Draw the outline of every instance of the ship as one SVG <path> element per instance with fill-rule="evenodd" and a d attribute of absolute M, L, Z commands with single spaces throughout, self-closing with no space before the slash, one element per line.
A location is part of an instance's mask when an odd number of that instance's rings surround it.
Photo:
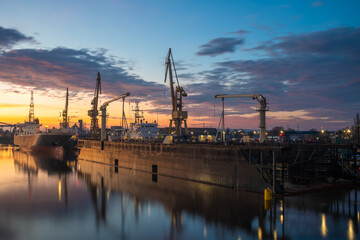
<path fill-rule="evenodd" d="M 18 124 L 16 132 L 14 138 L 14 144 L 22 148 L 29 148 L 33 149 L 36 147 L 52 147 L 63 146 L 73 135 L 69 133 L 55 132 L 47 131 L 42 133 L 39 128 L 42 125 L 35 121 L 36 122 L 26 122 L 22 124 Z"/>
<path fill-rule="evenodd" d="M 135 103 L 135 109 L 133 110 L 135 114 L 135 122 L 131 123 L 130 124 L 130 128 L 127 133 L 127 137 L 130 139 L 139 139 L 146 140 L 157 139 L 159 134 L 159 131 L 158 124 L 156 121 L 152 123 L 146 121 L 144 117 L 140 114 L 139 102 L 137 100 Z"/>
<path fill-rule="evenodd" d="M 45 132 L 40 130 L 40 126 L 43 126 L 39 122 L 38 118 L 34 119 L 34 110 L 33 91 L 31 91 L 31 99 L 29 115 L 29 121 L 25 121 L 24 123 L 20 124 L 20 123 L 16 125 L 16 129 L 14 137 L 14 144 L 25 150 L 29 149 L 30 150 L 42 149 L 44 147 L 61 147 L 72 137 L 71 133 L 67 131 L 63 131 L 55 129 L 47 129 L 47 125 Z"/>

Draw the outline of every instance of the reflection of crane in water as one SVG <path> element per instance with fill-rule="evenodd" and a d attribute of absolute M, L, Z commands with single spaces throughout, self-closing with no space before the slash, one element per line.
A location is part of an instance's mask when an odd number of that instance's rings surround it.
<path fill-rule="evenodd" d="M 90 195 L 94 209 L 95 213 L 96 221 L 96 228 L 98 231 L 101 221 L 105 224 L 102 225 L 107 228 L 111 232 L 118 236 L 122 239 L 127 239 L 125 228 L 125 224 L 127 204 L 127 199 L 125 195 L 120 193 L 121 203 L 121 229 L 120 233 L 118 227 L 111 225 L 107 220 L 106 209 L 107 211 L 107 191 L 104 185 L 104 179 L 105 178 L 101 177 L 101 184 L 99 187 L 91 183 L 91 178 L 88 174 L 84 174 L 86 180 L 88 180 L 89 184 Z M 99 190 L 100 192 L 100 204 L 98 197 Z"/>
<path fill-rule="evenodd" d="M 169 239 L 174 239 L 174 235 L 178 233 L 181 234 L 183 229 L 183 220 L 182 211 L 175 211 L 171 209 L 169 209 L 171 220 L 169 235 Z"/>

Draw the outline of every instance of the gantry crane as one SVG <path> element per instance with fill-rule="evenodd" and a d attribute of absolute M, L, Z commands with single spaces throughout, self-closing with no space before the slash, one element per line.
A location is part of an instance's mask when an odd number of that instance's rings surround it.
<path fill-rule="evenodd" d="M 266 132 L 265 112 L 268 111 L 266 99 L 260 94 L 246 94 L 244 95 L 215 95 L 215 99 L 217 98 L 221 98 L 222 100 L 222 126 L 223 132 L 225 128 L 224 119 L 224 98 L 252 98 L 253 100 L 257 100 L 259 104 L 259 108 L 255 111 L 259 111 L 260 122 L 259 126 L 260 136 L 260 142 L 262 143 L 266 141 L 266 136 L 265 132 Z M 222 138 L 223 142 L 225 140 L 222 133 Z"/>
<path fill-rule="evenodd" d="M 125 94 L 123 94 L 118 97 L 108 101 L 103 104 L 100 108 L 100 109 L 102 112 L 102 117 L 101 134 L 101 141 L 105 141 L 106 139 L 106 119 L 107 115 L 106 112 L 107 106 L 111 103 L 120 99 L 123 99 L 123 119 L 125 115 L 124 108 L 124 101 L 126 97 L 130 96 L 130 93 L 128 92 Z"/>
<path fill-rule="evenodd" d="M 187 96 L 187 94 L 183 88 L 179 85 L 178 77 L 176 71 L 175 65 L 172 54 L 171 49 L 170 47 L 169 50 L 166 60 L 165 83 L 167 78 L 167 74 L 169 73 L 169 78 L 170 88 L 172 103 L 172 119 L 170 120 L 169 129 L 169 134 L 171 134 L 172 130 L 172 123 L 174 122 L 177 137 L 183 135 L 181 131 L 181 126 L 184 121 L 185 135 L 187 135 L 187 122 L 188 112 L 182 110 L 183 105 L 182 102 L 182 98 Z M 177 84 L 176 88 L 174 89 L 173 75 L 172 66 L 173 66 Z"/>
<path fill-rule="evenodd" d="M 69 95 L 68 91 L 68 87 L 67 86 L 66 97 L 65 108 L 62 113 L 62 123 L 59 125 L 63 128 L 67 128 L 69 127 L 68 112 L 68 99 Z"/>
<path fill-rule="evenodd" d="M 97 107 L 98 109 L 98 104 L 99 94 L 101 94 L 101 79 L 100 72 L 98 72 L 97 75 L 96 86 L 95 90 L 94 97 L 91 103 L 92 107 L 92 109 L 88 111 L 88 116 L 91 116 L 90 137 L 92 139 L 98 139 L 99 137 L 99 129 L 97 115 L 98 117 L 98 112 Z"/>

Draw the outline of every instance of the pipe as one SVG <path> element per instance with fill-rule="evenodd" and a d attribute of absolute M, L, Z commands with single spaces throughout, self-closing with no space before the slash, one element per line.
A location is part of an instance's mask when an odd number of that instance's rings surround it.
<path fill-rule="evenodd" d="M 102 120 L 101 125 L 102 123 L 101 130 L 101 141 L 105 141 L 106 139 L 106 107 L 101 107 L 102 115 Z"/>

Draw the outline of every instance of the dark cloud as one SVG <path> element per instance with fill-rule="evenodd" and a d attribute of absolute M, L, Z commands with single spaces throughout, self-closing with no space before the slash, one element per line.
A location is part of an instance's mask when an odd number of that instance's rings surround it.
<path fill-rule="evenodd" d="M 200 46 L 200 50 L 196 54 L 200 56 L 211 56 L 213 57 L 221 54 L 228 53 L 232 53 L 236 50 L 236 46 L 240 45 L 244 43 L 244 39 L 236 38 L 216 38 L 205 44 Z"/>
<path fill-rule="evenodd" d="M 337 28 L 324 31 L 319 31 L 306 34 L 300 34 L 281 37 L 265 43 L 257 47 L 256 50 L 264 50 L 273 55 L 281 54 L 290 55 L 300 54 L 333 56 L 337 55 L 342 56 L 346 55 L 354 59 L 359 59 L 360 55 L 360 34 L 360 28 L 355 28 L 345 27 L 343 28 Z"/>
<path fill-rule="evenodd" d="M 75 92 L 75 98 L 80 100 L 88 95 L 83 92 L 93 92 L 95 87 L 95 83 L 97 72 L 101 72 L 103 93 L 115 96 L 127 92 L 131 92 L 132 96 L 145 99 L 149 97 L 156 99 L 156 92 L 163 92 L 166 86 L 146 81 L 134 74 L 129 73 L 128 69 L 132 69 L 132 62 L 121 60 L 113 56 L 109 56 L 106 49 L 98 49 L 94 50 L 86 49 L 74 49 L 59 47 L 52 49 L 23 49 L 13 50 L 9 48 L 0 53 L 0 81 L 19 86 L 31 88 L 46 93 L 54 92 L 54 97 L 57 97 L 57 93 L 68 87 L 70 91 Z M 8 47 L 18 42 L 32 40 L 34 38 L 28 37 L 14 29 L 7 29 L 0 27 L 0 45 Z M 13 93 L 20 89 L 12 89 Z"/>
<path fill-rule="evenodd" d="M 251 33 L 250 31 L 244 30 L 239 30 L 237 31 L 228 33 L 231 34 L 237 34 L 241 35 Z"/>
<path fill-rule="evenodd" d="M 276 112 L 296 112 L 301 117 L 289 117 L 295 121 L 310 121 L 309 125 L 323 123 L 327 126 L 338 126 L 348 123 L 360 108 L 359 92 L 360 86 L 360 37 L 359 28 L 339 28 L 305 34 L 292 35 L 271 40 L 255 48 L 257 50 L 263 50 L 268 55 L 261 59 L 251 60 L 238 60 L 219 62 L 214 65 L 214 69 L 198 73 L 198 82 L 187 84 L 186 88 L 190 94 L 194 94 L 189 100 L 192 104 L 209 105 L 192 113 L 197 116 L 209 114 L 214 95 L 223 93 L 228 94 L 244 94 L 261 93 L 268 99 L 270 110 Z M 225 105 L 229 107 L 228 113 L 239 114 L 249 114 L 254 113 L 254 109 L 244 107 L 244 100 L 236 99 L 228 99 Z M 246 106 L 257 104 L 249 102 Z"/>
<path fill-rule="evenodd" d="M 10 29 L 4 28 L 0 26 L 0 48 L 5 47 L 9 47 L 19 42 L 24 41 L 32 41 L 33 39 L 32 37 L 28 37 L 18 31 L 14 29 Z"/>
<path fill-rule="evenodd" d="M 55 49 L 45 50 L 26 49 L 6 51 L 0 57 L 0 81 L 22 86 L 33 87 L 38 90 L 51 89 L 62 90 L 68 87 L 72 91 L 93 91 L 97 72 L 101 72 L 102 80 L 103 93 L 115 95 L 130 91 L 132 95 L 147 96 L 154 94 L 157 91 L 162 91 L 165 87 L 156 83 L 148 82 L 126 71 L 126 61 L 118 61 L 112 58 L 107 58 L 105 50 L 93 51 L 85 49 L 78 50 L 60 47 Z"/>

